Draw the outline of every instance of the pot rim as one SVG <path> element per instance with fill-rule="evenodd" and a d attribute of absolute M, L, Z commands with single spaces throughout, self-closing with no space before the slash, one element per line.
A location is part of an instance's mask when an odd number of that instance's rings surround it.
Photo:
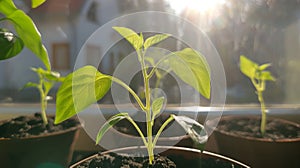
<path fill-rule="evenodd" d="M 61 135 L 66 133 L 75 131 L 80 129 L 81 128 L 81 124 L 79 123 L 78 125 L 71 127 L 67 129 L 56 131 L 55 132 L 51 132 L 39 135 L 32 135 L 28 137 L 14 138 L 8 138 L 0 137 L 0 141 L 13 141 L 11 140 L 15 141 L 30 140 L 38 138 L 41 138 L 54 136 Z M 8 119 L 0 121 L 0 123 L 4 123 L 12 120 L 13 118 L 9 119 Z M 24 115 L 20 115 L 17 117 L 24 116 L 32 118 L 32 116 Z M 46 115 L 49 116 L 54 116 L 52 115 Z"/>
<path fill-rule="evenodd" d="M 297 142 L 300 141 L 300 137 L 296 138 L 292 138 L 274 139 L 275 140 L 268 138 L 269 139 L 263 138 L 259 138 L 247 136 L 243 136 L 241 135 L 239 136 L 230 132 L 218 129 L 218 127 L 214 130 L 217 132 L 221 134 L 223 134 L 227 136 L 231 136 L 236 138 L 250 140 L 255 141 L 259 141 L 269 143 L 274 143 L 278 142 L 283 143 Z M 230 120 L 234 118 L 234 119 L 239 118 L 251 118 L 260 119 L 260 116 L 240 116 L 232 115 L 228 115 L 226 116 L 221 116 L 223 117 L 219 120 Z M 290 121 L 278 118 L 270 117 L 269 118 L 269 119 L 278 121 L 291 125 L 298 127 L 300 130 L 300 124 Z"/>
<path fill-rule="evenodd" d="M 223 160 L 228 161 L 235 164 L 239 165 L 246 168 L 250 168 L 249 166 L 236 160 L 230 158 L 222 155 L 207 151 L 200 152 L 202 151 L 198 149 L 184 147 L 172 146 L 156 146 L 155 149 L 161 149 L 168 150 L 172 149 L 173 150 L 177 150 L 186 151 L 198 154 L 199 155 L 203 154 L 206 155 L 213 157 L 220 158 Z M 121 151 L 132 150 L 137 150 L 146 149 L 146 147 L 144 146 L 132 146 L 128 147 L 118 148 L 101 152 L 101 154 L 103 154 L 112 153 L 110 152 L 116 153 Z M 97 154 L 94 154 L 82 160 L 81 160 L 70 166 L 70 168 L 74 168 L 74 167 L 79 165 L 82 163 L 95 157 L 98 156 L 98 152 Z"/>

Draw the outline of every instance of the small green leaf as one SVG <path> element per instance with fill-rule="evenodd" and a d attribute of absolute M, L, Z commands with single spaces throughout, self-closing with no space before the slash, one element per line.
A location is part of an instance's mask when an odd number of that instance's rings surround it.
<path fill-rule="evenodd" d="M 165 97 L 164 99 L 164 97 L 161 97 L 157 98 L 153 101 L 152 106 L 153 120 L 155 117 L 155 116 L 159 114 L 164 104 Z"/>
<path fill-rule="evenodd" d="M 25 84 L 21 90 L 25 88 L 33 87 L 37 88 L 38 86 L 38 84 L 31 82 L 29 82 Z"/>
<path fill-rule="evenodd" d="M 201 94 L 206 98 L 209 99 L 210 97 L 210 76 L 209 67 L 206 61 L 202 55 L 198 52 L 190 48 L 187 48 L 180 51 L 173 53 L 173 55 L 168 57 L 168 59 L 170 67 L 178 77 L 186 83 L 194 88 Z M 193 73 L 193 75 L 190 74 Z"/>
<path fill-rule="evenodd" d="M 199 147 L 204 147 L 204 145 L 198 145 L 200 144 L 204 144 L 207 142 L 208 138 L 208 136 L 204 128 L 204 126 L 199 123 L 195 120 L 185 116 L 180 116 L 172 115 L 176 122 L 178 122 L 182 127 L 190 136 L 196 145 Z M 199 150 L 203 150 L 203 148 L 202 149 Z"/>
<path fill-rule="evenodd" d="M 167 34 L 158 34 L 153 36 L 152 36 L 146 39 L 145 44 L 144 42 L 144 46 L 145 50 L 151 46 L 160 42 L 164 40 L 170 36 Z"/>
<path fill-rule="evenodd" d="M 260 65 L 258 69 L 262 71 L 271 66 L 271 64 L 269 63 L 265 64 Z"/>
<path fill-rule="evenodd" d="M 44 90 L 44 91 L 47 95 L 51 89 L 54 85 L 56 83 L 53 82 L 45 81 L 43 82 L 44 86 L 43 84 Z"/>
<path fill-rule="evenodd" d="M 105 133 L 113 126 L 123 119 L 127 118 L 128 117 L 129 117 L 127 113 L 121 113 L 117 114 L 113 116 L 107 121 L 104 124 L 100 129 L 98 132 L 96 139 L 96 144 L 100 144 L 99 143 Z"/>
<path fill-rule="evenodd" d="M 258 67 L 258 64 L 257 64 L 246 57 L 242 55 L 241 57 L 240 55 L 240 69 L 243 74 L 250 78 L 254 78 L 255 76 L 256 71 Z"/>
<path fill-rule="evenodd" d="M 59 123 L 67 119 L 80 112 L 92 104 L 99 100 L 107 93 L 111 86 L 111 76 L 105 75 L 99 72 L 95 67 L 91 66 L 85 66 L 75 71 L 67 76 L 62 84 L 59 89 L 57 94 L 56 113 L 55 124 Z"/>
<path fill-rule="evenodd" d="M 266 80 L 271 81 L 275 81 L 275 79 L 269 71 L 263 71 L 261 74 L 260 78 L 263 80 L 265 80 L 268 81 Z"/>
<path fill-rule="evenodd" d="M 20 53 L 24 47 L 24 44 L 22 40 L 14 34 L 11 32 L 5 29 L 1 29 L 0 27 L 0 47 L 1 45 L 0 52 L 0 60 L 8 59 L 13 57 Z"/>
<path fill-rule="evenodd" d="M 61 82 L 64 80 L 64 77 L 61 77 L 59 72 L 47 70 L 45 70 L 41 68 L 33 68 L 32 66 L 31 70 L 41 75 L 46 79 L 50 81 Z"/>
<path fill-rule="evenodd" d="M 142 35 L 140 36 L 135 32 L 132 30 L 128 28 L 122 27 L 114 27 L 112 28 L 116 31 L 130 43 L 135 49 L 136 50 L 138 50 L 142 48 L 143 44 L 143 37 Z"/>
<path fill-rule="evenodd" d="M 35 8 L 43 4 L 46 0 L 32 0 L 32 8 Z"/>

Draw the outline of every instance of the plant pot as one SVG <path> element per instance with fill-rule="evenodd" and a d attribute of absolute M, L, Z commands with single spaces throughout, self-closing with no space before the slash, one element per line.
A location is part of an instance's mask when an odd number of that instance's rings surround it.
<path fill-rule="evenodd" d="M 67 129 L 55 132 L 43 134 L 43 135 L 32 136 L 23 138 L 0 138 L 0 167 L 10 168 L 29 167 L 27 168 L 46 167 L 51 167 L 56 168 L 65 167 L 69 165 L 72 158 L 75 142 L 79 134 L 80 126 L 78 125 Z M 9 120 L 5 120 L 0 123 L 4 123 Z"/>
<path fill-rule="evenodd" d="M 298 128 L 298 138 L 289 138 L 274 140 L 275 139 L 260 138 L 240 136 L 236 135 L 218 128 L 214 131 L 213 135 L 216 140 L 216 143 L 219 150 L 220 154 L 236 159 L 256 168 L 275 167 L 279 167 L 300 168 L 300 139 L 299 135 L 300 129 L 300 125 L 295 123 L 284 120 L 278 119 L 272 119 L 274 120 L 294 126 Z M 221 119 L 219 123 L 225 121 L 231 121 L 229 122 L 240 121 L 243 117 L 241 116 L 226 116 Z M 248 117 L 254 118 L 260 121 L 260 117 L 256 116 L 246 116 L 243 118 Z"/>
<path fill-rule="evenodd" d="M 193 168 L 197 168 L 201 167 L 212 160 L 218 164 L 222 167 L 224 167 L 224 165 L 228 165 L 228 167 L 232 167 L 233 164 L 236 167 L 249 167 L 239 162 L 223 156 L 209 152 L 205 151 L 202 154 L 200 150 L 182 147 L 160 146 L 156 146 L 155 150 L 160 153 L 161 156 L 166 156 L 175 163 L 177 168 L 187 168 L 185 167 Z M 121 148 L 117 149 L 103 152 L 100 154 L 118 153 L 119 156 L 127 155 L 134 156 L 141 156 L 141 153 L 145 155 L 146 153 L 146 148 L 143 146 L 133 146 L 135 147 L 131 147 Z M 100 155 L 96 154 L 81 161 L 71 166 L 70 168 L 77 168 L 89 162 L 94 158 Z M 209 165 L 215 167 L 217 166 Z"/>

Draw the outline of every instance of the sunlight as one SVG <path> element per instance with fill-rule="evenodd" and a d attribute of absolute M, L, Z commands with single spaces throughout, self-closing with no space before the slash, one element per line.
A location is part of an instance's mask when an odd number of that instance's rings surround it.
<path fill-rule="evenodd" d="M 186 9 L 190 10 L 194 10 L 202 13 L 207 12 L 212 10 L 219 5 L 220 5 L 224 4 L 226 0 L 168 0 L 172 9 L 174 9 L 176 13 L 180 13 L 184 10 Z"/>

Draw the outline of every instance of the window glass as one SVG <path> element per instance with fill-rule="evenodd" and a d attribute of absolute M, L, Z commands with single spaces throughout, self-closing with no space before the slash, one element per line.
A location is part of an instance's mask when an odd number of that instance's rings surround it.
<path fill-rule="evenodd" d="M 266 90 L 264 94 L 267 104 L 298 104 L 300 100 L 299 78 L 300 70 L 300 0 L 294 0 L 285 1 L 279 0 L 212 0 L 208 1 L 186 0 L 109 0 L 94 0 L 90 1 L 78 0 L 65 1 L 51 0 L 36 9 L 30 9 L 29 4 L 23 3 L 16 4 L 32 17 L 41 33 L 45 45 L 48 50 L 53 68 L 65 75 L 72 71 L 74 66 L 77 55 L 80 51 L 81 47 L 92 33 L 101 26 L 113 19 L 131 13 L 145 11 L 154 11 L 167 12 L 186 19 L 195 25 L 206 34 L 214 45 L 220 56 L 225 70 L 227 83 L 227 104 L 257 103 L 257 98 L 253 87 L 249 79 L 242 74 L 239 69 L 239 55 L 244 55 L 260 64 L 268 63 L 272 65 L 269 69 L 276 78 L 276 82 L 268 82 Z M 18 90 L 29 81 L 37 80 L 35 74 L 28 69 L 32 67 L 37 67 L 42 64 L 26 48 L 18 57 L 0 62 L 0 102 L 31 102 L 38 101 L 38 93 L 29 89 L 21 91 Z M 94 63 L 97 59 L 90 55 L 105 55 L 105 62 L 99 63 L 99 69 L 111 71 L 132 49 L 124 43 L 120 42 L 119 48 L 114 52 L 103 51 L 100 47 L 91 45 L 86 48 L 87 60 L 82 60 L 89 64 Z M 159 24 L 159 18 L 152 20 L 144 20 L 150 24 Z M 0 22 L 1 26 L 10 24 L 7 22 Z M 55 94 L 57 87 L 50 93 Z M 170 42 L 168 47 L 175 44 Z M 112 39 L 114 35 L 109 34 Z M 111 101 L 104 101 L 111 104 Z"/>

